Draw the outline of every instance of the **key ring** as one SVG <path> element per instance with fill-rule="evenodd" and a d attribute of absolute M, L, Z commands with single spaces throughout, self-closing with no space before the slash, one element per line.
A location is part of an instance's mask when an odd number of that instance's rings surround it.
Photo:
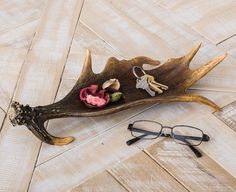
<path fill-rule="evenodd" d="M 137 69 L 141 70 L 141 72 L 145 75 L 146 75 L 145 71 L 141 68 L 143 67 L 136 66 L 133 66 L 132 70 L 134 75 L 137 79 L 141 79 L 142 78 L 138 76 L 135 70 Z"/>

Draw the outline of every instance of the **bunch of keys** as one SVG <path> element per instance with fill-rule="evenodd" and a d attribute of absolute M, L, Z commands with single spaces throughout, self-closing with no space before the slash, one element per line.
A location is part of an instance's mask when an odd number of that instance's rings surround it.
<path fill-rule="evenodd" d="M 139 89 L 143 89 L 153 97 L 154 95 L 155 97 L 155 92 L 157 92 L 159 94 L 163 93 L 163 90 L 167 90 L 168 88 L 168 86 L 162 84 L 155 81 L 154 77 L 145 73 L 145 72 L 141 67 L 135 66 L 134 66 L 132 70 L 133 70 L 133 73 L 137 79 L 136 82 L 136 88 Z M 142 76 L 138 76 L 136 72 L 137 68 L 138 69 L 144 74 Z"/>

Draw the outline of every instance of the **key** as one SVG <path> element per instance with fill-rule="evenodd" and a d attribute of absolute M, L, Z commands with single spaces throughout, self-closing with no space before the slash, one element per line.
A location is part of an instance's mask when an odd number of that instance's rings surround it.
<path fill-rule="evenodd" d="M 153 76 L 149 75 L 147 75 L 148 81 L 149 86 L 151 83 L 153 88 L 155 85 L 158 89 L 159 88 L 166 90 L 168 89 L 168 86 L 165 85 L 160 83 L 156 82 Z"/>
<path fill-rule="evenodd" d="M 148 78 L 147 75 L 143 75 L 142 77 L 141 75 L 141 78 L 136 80 L 136 88 L 140 89 L 144 89 L 145 91 L 149 93 L 149 95 L 153 96 L 151 97 L 155 96 L 155 92 L 150 89 L 147 78 Z"/>
<path fill-rule="evenodd" d="M 151 89 L 152 90 L 158 93 L 159 94 L 163 93 L 163 90 L 160 89 L 159 86 L 156 85 L 150 82 L 149 83 L 148 82 L 149 86 Z"/>

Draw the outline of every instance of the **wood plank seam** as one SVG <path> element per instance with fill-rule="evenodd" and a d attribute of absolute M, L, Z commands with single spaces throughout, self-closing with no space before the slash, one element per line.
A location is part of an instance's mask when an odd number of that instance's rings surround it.
<path fill-rule="evenodd" d="M 104 170 L 119 183 L 123 188 L 129 192 L 132 192 L 132 190 L 126 185 L 119 180 L 109 169 Z"/>
<path fill-rule="evenodd" d="M 222 43 L 229 40 L 235 36 L 236 36 L 236 33 L 223 40 L 217 43 L 216 42 L 216 46 L 220 45 Z"/>
<path fill-rule="evenodd" d="M 7 116 L 7 114 L 5 110 L 1 107 L 0 106 L 0 110 L 5 114 L 1 124 L 0 127 L 0 131 L 1 133 L 2 128 L 4 124 L 5 119 Z"/>
<path fill-rule="evenodd" d="M 79 20 L 83 7 L 84 3 L 84 0 L 83 0 L 80 13 L 79 14 L 75 27 L 73 34 L 73 36 L 70 42 L 70 44 L 67 54 L 65 61 L 65 63 L 63 67 L 60 79 L 58 85 L 54 99 L 54 102 L 56 98 L 58 94 L 58 93 L 61 83 L 65 68 L 68 58 L 71 48 L 74 37 L 76 30 Z M 42 142 L 41 142 L 39 150 L 38 157 L 39 157 L 40 151 L 41 153 Z M 34 169 L 35 169 L 35 168 L 37 164 L 38 160 L 39 159 L 37 158 Z M 47 124 L 45 125 L 46 129 L 48 125 L 48 121 Z M 32 176 L 30 181 L 31 183 L 32 178 Z M 33 172 L 32 175 L 33 177 Z"/>
<path fill-rule="evenodd" d="M 197 158 L 191 155 L 191 151 L 183 146 L 177 146 L 174 141 L 170 142 L 171 141 L 164 141 L 165 144 L 161 143 L 155 144 L 146 150 L 154 159 L 156 161 L 181 182 L 191 191 L 197 191 L 209 188 L 210 191 L 218 191 L 219 188 L 222 191 L 230 191 L 236 188 L 235 178 L 230 174 L 220 165 L 216 161 L 210 157 L 205 153 L 202 158 Z M 173 156 L 168 156 L 172 154 L 173 152 Z M 197 184 L 201 183 L 201 185 Z"/>
<path fill-rule="evenodd" d="M 41 16 L 40 16 L 36 18 L 34 18 L 34 19 L 29 21 L 16 26 L 13 28 L 9 28 L 9 30 L 0 31 L 1 35 L 5 34 L 6 33 L 10 33 L 8 32 L 14 31 L 23 26 L 34 22 L 37 20 L 39 20 Z"/>
<path fill-rule="evenodd" d="M 100 35 L 95 32 L 97 31 L 95 31 L 91 28 L 85 23 L 81 20 L 80 23 L 90 30 L 91 31 L 100 39 L 103 41 L 115 51 L 115 53 L 123 58 L 126 58 L 122 55 L 121 54 L 121 53 L 108 42 L 103 39 Z"/>
<path fill-rule="evenodd" d="M 188 191 L 191 192 L 187 187 L 188 186 L 183 185 L 185 184 L 183 183 L 182 182 L 177 179 L 179 178 L 177 178 L 163 166 L 145 149 L 144 149 L 142 150 L 145 155 L 146 155 L 151 159 L 163 169 L 168 173 L 166 174 L 168 174 L 172 177 L 181 185 Z"/>
<path fill-rule="evenodd" d="M 78 27 L 79 19 L 80 17 L 83 9 L 84 3 L 85 0 L 83 0 L 82 3 L 81 10 L 78 17 L 76 24 L 74 29 L 73 36 L 71 39 L 69 48 L 67 54 L 65 61 L 65 63 L 63 67 L 61 76 L 59 82 L 56 92 L 54 99 L 54 101 L 55 101 L 58 94 L 59 89 L 61 84 L 62 79 L 65 69 L 66 65 L 69 55 L 72 45 L 74 38 L 74 34 L 75 36 L 77 25 Z"/>
<path fill-rule="evenodd" d="M 1 106 L 0 109 L 1 110 L 6 114 L 7 113 Z"/>

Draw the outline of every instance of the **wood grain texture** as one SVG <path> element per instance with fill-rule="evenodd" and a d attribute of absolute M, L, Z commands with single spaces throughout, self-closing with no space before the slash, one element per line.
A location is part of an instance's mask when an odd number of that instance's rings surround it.
<path fill-rule="evenodd" d="M 213 160 L 209 158 L 207 154 L 203 154 L 202 158 L 196 158 L 191 150 L 186 146 L 175 143 L 172 139 L 166 139 L 157 143 L 150 147 L 145 150 L 157 163 L 167 171 L 181 183 L 191 192 L 206 191 L 225 191 L 236 191 L 236 179 L 226 171 Z"/>
<path fill-rule="evenodd" d="M 126 192 L 128 191 L 107 172 L 105 171 L 93 177 L 92 178 L 71 190 L 71 192 L 105 192 L 103 191 L 110 192 Z"/>
<path fill-rule="evenodd" d="M 188 191 L 172 177 L 161 167 L 157 164 L 149 157 L 143 153 L 141 152 L 137 154 L 122 162 L 121 162 L 114 167 L 109 170 L 113 176 L 129 189 L 129 191 L 137 192 L 140 191 L 151 191 L 149 192 L 161 191 L 165 192 L 166 191 L 172 191 L 174 185 L 174 189 L 176 192 L 183 191 Z"/>
<path fill-rule="evenodd" d="M 46 0 L 30 0 L 32 1 L 24 0 L 19 1 L 15 0 L 11 1 L 6 0 L 2 0 L 0 3 L 0 10 L 1 14 L 0 23 L 0 33 L 9 31 L 14 30 L 18 27 L 33 21 L 39 18 L 41 14 L 41 10 L 44 6 L 46 2 Z"/>
<path fill-rule="evenodd" d="M 221 112 L 215 112 L 214 115 L 219 119 L 225 123 L 227 125 L 233 130 L 236 132 L 236 101 L 233 102 L 223 107 Z"/>
<path fill-rule="evenodd" d="M 0 33 L 0 44 L 2 47 L 17 48 L 17 49 L 22 48 L 29 48 L 37 26 L 39 21 L 39 19 L 37 19 L 33 21 L 20 26 L 16 28 L 13 29 L 15 30 L 11 30 L 7 32 Z"/>
<path fill-rule="evenodd" d="M 219 9 L 208 13 L 208 14 L 204 17 L 208 19 L 203 19 L 199 21 L 195 24 L 193 28 L 199 32 L 199 33 L 207 38 L 212 42 L 215 44 L 217 44 L 231 36 L 236 34 L 236 27 L 235 23 L 236 11 L 235 13 L 236 7 L 236 2 L 234 1 L 227 4 L 227 3 L 223 6 L 219 7 Z M 224 25 L 224 27 L 220 26 Z"/>
<path fill-rule="evenodd" d="M 16 49 L 10 48 L 0 47 L 0 53 L 1 51 L 0 58 L 0 106 L 6 111 L 7 111 L 11 101 L 19 75 L 20 71 L 25 59 L 25 57 L 27 53 L 27 49 Z"/>
<path fill-rule="evenodd" d="M 39 29 L 36 34 L 33 44 L 22 69 L 22 70 L 14 97 L 15 99 L 32 103 L 39 103 L 52 102 L 55 96 L 59 81 L 66 59 L 67 54 L 79 14 L 82 3 L 82 1 L 68 1 L 65 5 L 63 1 L 49 1 L 47 8 L 39 24 Z M 8 119 L 4 125 L 0 137 L 0 191 L 26 191 L 28 187 L 36 160 L 38 155 L 40 144 L 37 140 L 33 140 L 32 135 L 27 134 L 28 130 L 22 129 L 18 127 L 12 128 Z M 62 44 L 56 44 L 61 40 Z M 46 93 L 48 97 L 44 97 Z M 62 26 L 61 23 L 65 23 Z"/>
<path fill-rule="evenodd" d="M 144 28 L 138 24 L 119 10 L 115 9 L 111 2 L 102 0 L 103 1 L 99 1 L 87 0 L 84 5 L 83 10 L 80 21 L 85 25 L 96 33 L 100 37 L 109 44 L 123 56 L 126 58 L 130 58 L 141 55 L 147 55 L 145 56 L 156 58 L 158 53 L 158 59 L 161 61 L 177 55 L 170 46 L 166 44 L 166 42 L 157 36 L 150 33 Z M 131 50 L 130 50 L 132 46 L 136 48 Z"/>

